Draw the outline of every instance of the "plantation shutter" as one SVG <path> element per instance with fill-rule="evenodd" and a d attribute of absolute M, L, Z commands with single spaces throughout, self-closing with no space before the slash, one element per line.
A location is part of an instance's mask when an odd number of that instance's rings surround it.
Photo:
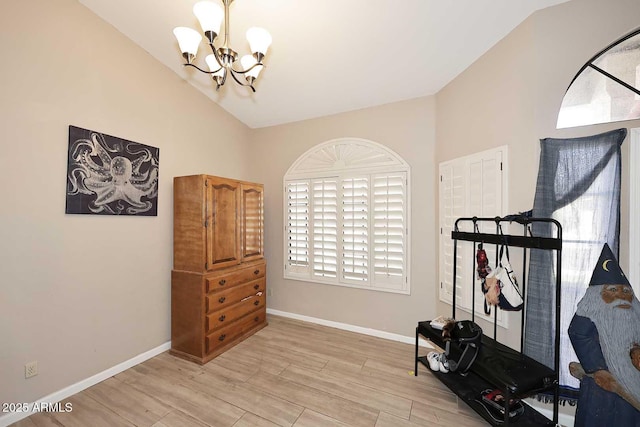
<path fill-rule="evenodd" d="M 313 272 L 314 276 L 329 278 L 337 278 L 337 246 L 338 214 L 337 210 L 338 202 L 337 186 L 338 186 L 336 178 L 313 180 Z"/>
<path fill-rule="evenodd" d="M 405 275 L 406 231 L 406 188 L 407 178 L 405 172 L 373 176 L 373 268 L 375 287 L 381 287 L 399 289 L 403 288 L 403 280 Z"/>
<path fill-rule="evenodd" d="M 286 266 L 290 273 L 308 273 L 309 269 L 309 241 L 310 209 L 309 184 L 307 181 L 290 181 L 286 183 L 287 205 L 287 225 L 286 230 L 288 250 L 288 258 Z"/>
<path fill-rule="evenodd" d="M 382 145 L 358 138 L 340 138 L 314 146 L 298 158 L 291 166 L 284 177 L 285 244 L 284 249 L 285 267 L 283 276 L 287 279 L 404 294 L 410 294 L 410 199 L 410 167 L 400 156 Z"/>
<path fill-rule="evenodd" d="M 369 267 L 369 230 L 368 226 L 369 218 L 369 177 L 354 177 L 342 179 L 342 262 L 341 269 L 343 278 L 347 280 L 361 281 L 368 281 Z"/>

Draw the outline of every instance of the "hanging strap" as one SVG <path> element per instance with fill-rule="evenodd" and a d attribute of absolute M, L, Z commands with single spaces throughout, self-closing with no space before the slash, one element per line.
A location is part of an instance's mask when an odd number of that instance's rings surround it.
<path fill-rule="evenodd" d="M 490 305 L 487 304 L 486 298 L 483 298 L 484 310 L 484 311 L 486 315 L 490 315 L 491 311 Z M 486 276 L 484 277 L 480 277 L 480 281 L 481 291 L 483 292 L 483 296 L 486 292 L 485 286 L 486 280 Z M 477 223 L 474 220 L 474 232 L 480 235 L 480 231 Z M 480 242 L 478 245 L 477 253 L 483 250 L 483 242 Z M 477 255 L 476 257 L 476 266 L 477 264 Z M 487 265 L 489 265 L 488 261 L 488 257 L 487 260 Z M 485 252 L 485 256 L 486 258 L 486 254 Z"/>
<path fill-rule="evenodd" d="M 503 255 L 506 255 L 506 258 L 509 263 L 510 261 L 509 252 L 509 248 L 507 242 L 506 236 L 503 233 L 502 227 L 499 223 L 498 228 L 498 230 L 501 237 L 502 235 L 503 242 L 501 246 L 500 247 L 498 259 L 498 263 L 501 267 L 502 265 L 502 259 Z"/>

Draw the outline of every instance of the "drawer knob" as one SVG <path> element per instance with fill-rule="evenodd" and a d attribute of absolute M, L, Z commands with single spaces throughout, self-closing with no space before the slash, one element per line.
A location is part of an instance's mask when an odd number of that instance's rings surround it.
<path fill-rule="evenodd" d="M 258 275 L 260 272 L 259 268 L 258 270 L 257 268 L 254 272 L 255 275 Z"/>
<path fill-rule="evenodd" d="M 225 298 L 224 296 L 218 299 L 219 303 L 224 303 L 225 299 L 226 301 L 226 296 Z"/>
<path fill-rule="evenodd" d="M 259 289 L 259 285 L 257 283 L 255 286 L 254 284 L 254 289 L 257 290 Z"/>
<path fill-rule="evenodd" d="M 256 322 L 258 322 L 260 318 L 257 316 L 254 318 L 255 323 Z"/>
<path fill-rule="evenodd" d="M 226 319 L 226 315 L 222 314 L 224 315 L 222 315 L 219 317 L 219 321 L 222 322 Z"/>
<path fill-rule="evenodd" d="M 223 341 L 226 337 L 226 335 L 225 334 L 221 334 L 223 335 L 219 336 L 218 340 L 221 341 Z"/>
<path fill-rule="evenodd" d="M 254 300 L 254 305 L 257 306 L 258 306 L 260 302 L 257 300 L 255 302 Z"/>
<path fill-rule="evenodd" d="M 223 279 L 219 281 L 219 285 L 222 286 L 224 286 L 226 284 L 226 280 L 224 279 Z"/>

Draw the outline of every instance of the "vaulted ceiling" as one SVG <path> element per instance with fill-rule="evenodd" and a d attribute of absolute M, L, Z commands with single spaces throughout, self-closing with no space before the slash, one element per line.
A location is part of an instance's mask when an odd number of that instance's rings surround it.
<path fill-rule="evenodd" d="M 196 0 L 78 0 L 249 127 L 256 128 L 291 122 L 435 94 L 536 10 L 568 1 L 563 0 L 235 0 L 230 7 L 230 46 L 240 54 L 250 53 L 244 34 L 250 26 L 260 26 L 268 29 L 273 39 L 254 93 L 230 80 L 217 92 L 211 78 L 183 65 L 183 59 L 171 29 L 177 26 L 188 26 L 200 31 L 199 23 L 191 11 Z M 196 63 L 206 69 L 204 58 L 211 50 L 202 42 Z"/>

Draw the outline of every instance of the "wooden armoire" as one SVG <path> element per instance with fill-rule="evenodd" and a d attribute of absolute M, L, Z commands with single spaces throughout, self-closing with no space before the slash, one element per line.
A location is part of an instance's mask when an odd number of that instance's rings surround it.
<path fill-rule="evenodd" d="M 174 177 L 174 242 L 171 302 L 171 353 L 178 356 L 203 364 L 267 325 L 266 316 L 266 267 L 263 242 L 263 185 L 207 175 Z"/>

